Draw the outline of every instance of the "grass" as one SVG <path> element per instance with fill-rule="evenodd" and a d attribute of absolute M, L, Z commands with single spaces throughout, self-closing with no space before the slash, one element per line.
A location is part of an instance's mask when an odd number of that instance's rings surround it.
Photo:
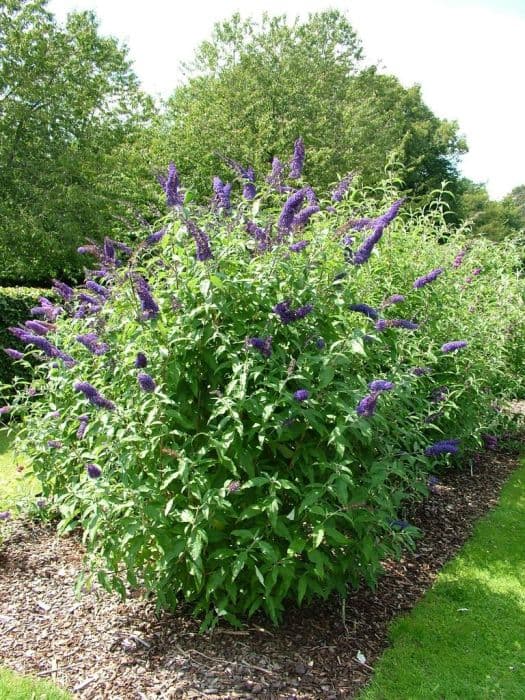
<path fill-rule="evenodd" d="M 377 663 L 372 681 L 360 696 L 360 700 L 487 700 L 523 700 L 525 696 L 525 461 L 506 484 L 498 507 L 478 524 L 473 535 L 456 558 L 444 567 L 432 588 L 410 614 L 395 621 L 390 628 L 391 647 Z"/>
<path fill-rule="evenodd" d="M 23 460 L 17 459 L 12 451 L 11 446 L 13 437 L 8 435 L 6 429 L 1 429 L 0 434 L 0 511 L 9 510 L 16 514 L 18 501 L 32 497 L 38 490 L 38 483 L 34 480 L 26 478 L 18 471 L 17 467 L 23 464 Z M 0 700 L 69 700 L 71 696 L 50 683 L 28 677 L 23 677 L 7 669 L 0 667 Z"/>
<path fill-rule="evenodd" d="M 24 460 L 17 458 L 12 451 L 11 447 L 14 436 L 8 434 L 7 428 L 5 428 L 0 430 L 0 511 L 7 510 L 16 510 L 16 504 L 20 501 L 34 495 L 38 492 L 38 483 L 34 480 L 29 479 L 24 477 L 22 472 L 19 472 L 18 468 L 24 465 Z"/>
<path fill-rule="evenodd" d="M 4 700 L 71 700 L 72 696 L 60 689 L 50 683 L 28 677 L 21 677 L 14 673 L 0 667 L 0 697 Z"/>

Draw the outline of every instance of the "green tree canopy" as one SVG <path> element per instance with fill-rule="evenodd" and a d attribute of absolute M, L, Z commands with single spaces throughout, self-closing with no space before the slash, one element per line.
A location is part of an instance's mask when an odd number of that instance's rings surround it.
<path fill-rule="evenodd" d="M 130 187 L 126 146 L 146 123 L 150 112 L 150 102 L 142 95 L 124 49 L 112 38 L 100 37 L 95 16 L 91 12 L 72 13 L 62 27 L 46 8 L 47 0 L 6 0 L 0 15 L 0 187 L 3 196 L 0 205 L 0 248 L 3 260 L 1 280 L 10 282 L 29 277 L 35 282 L 45 281 L 53 275 L 73 273 L 80 263 L 74 260 L 74 250 L 80 241 L 112 233 L 117 219 L 142 206 L 135 187 Z M 138 168 L 137 159 L 132 166 Z"/>
<path fill-rule="evenodd" d="M 378 73 L 375 67 L 363 67 L 361 44 L 347 18 L 336 10 L 310 15 L 307 21 L 288 24 L 285 17 L 264 16 L 260 25 L 235 15 L 228 21 L 216 25 L 211 39 L 202 43 L 196 53 L 194 62 L 186 67 L 188 79 L 169 100 L 156 147 L 158 160 L 173 158 L 201 193 L 209 192 L 211 175 L 228 173 L 218 154 L 223 154 L 255 167 L 259 174 L 267 172 L 274 154 L 287 160 L 294 140 L 302 135 L 307 147 L 306 177 L 325 188 L 340 175 L 353 170 L 361 171 L 366 183 L 375 184 L 383 175 L 387 159 L 394 158 L 402 164 L 405 186 L 420 195 L 440 186 L 443 180 L 457 180 L 456 159 L 467 148 L 459 136 L 457 123 L 438 119 L 423 102 L 419 86 L 405 89 L 395 77 Z"/>
<path fill-rule="evenodd" d="M 459 184 L 463 191 L 458 204 L 458 212 L 462 219 L 472 222 L 472 236 L 483 237 L 496 241 L 500 241 L 509 236 L 514 235 L 525 228 L 525 186 L 518 187 L 500 201 L 490 199 L 485 185 L 465 179 Z"/>

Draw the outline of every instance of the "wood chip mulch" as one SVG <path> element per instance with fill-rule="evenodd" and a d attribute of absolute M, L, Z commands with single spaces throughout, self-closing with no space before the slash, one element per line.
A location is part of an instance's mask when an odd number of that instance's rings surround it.
<path fill-rule="evenodd" d="M 290 609 L 281 628 L 275 629 L 261 620 L 239 631 L 224 627 L 204 636 L 198 633 L 198 623 L 185 613 L 156 615 L 152 603 L 136 598 L 123 602 L 96 586 L 77 600 L 73 588 L 82 565 L 83 549 L 76 535 L 59 540 L 51 527 L 26 521 L 15 521 L 0 553 L 0 662 L 21 673 L 30 673 L 54 681 L 83 699 L 142 700 L 181 698 L 252 698 L 278 699 L 321 698 L 325 700 L 353 697 L 369 678 L 375 661 L 388 644 L 387 627 L 392 618 L 411 609 L 433 582 L 442 565 L 455 554 L 468 537 L 476 520 L 495 505 L 504 481 L 518 464 L 516 456 L 498 453 L 489 456 L 471 470 L 446 472 L 435 494 L 403 515 L 424 532 L 415 552 L 407 554 L 398 562 L 385 562 L 385 572 L 375 592 L 363 589 L 348 597 L 344 625 L 340 601 L 336 599 L 301 610 Z"/>

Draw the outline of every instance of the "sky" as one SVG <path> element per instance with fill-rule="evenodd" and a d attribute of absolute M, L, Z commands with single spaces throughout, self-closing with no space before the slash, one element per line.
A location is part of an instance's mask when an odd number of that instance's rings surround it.
<path fill-rule="evenodd" d="M 307 18 L 307 13 L 335 7 L 345 12 L 361 40 L 367 62 L 380 64 L 384 72 L 394 73 L 406 87 L 417 83 L 421 85 L 424 100 L 437 116 L 458 121 L 461 133 L 465 135 L 469 148 L 460 165 L 462 173 L 476 182 L 484 182 L 492 198 L 499 199 L 516 186 L 525 183 L 525 95 L 523 74 L 525 67 L 525 0 L 331 0 L 221 0 L 217 3 L 206 0 L 150 0 L 139 2 L 127 0 L 50 0 L 48 7 L 62 21 L 71 10 L 92 9 L 99 19 L 101 33 L 115 36 L 128 46 L 135 70 L 147 92 L 166 98 L 181 80 L 179 62 L 190 60 L 199 43 L 209 37 L 214 23 L 227 18 L 236 11 L 247 17 L 258 17 L 263 11 Z"/>

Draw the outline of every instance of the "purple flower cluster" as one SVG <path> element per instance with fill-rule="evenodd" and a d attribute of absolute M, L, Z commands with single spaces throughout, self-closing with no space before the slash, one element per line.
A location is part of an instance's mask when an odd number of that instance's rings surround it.
<path fill-rule="evenodd" d="M 310 396 L 310 392 L 308 390 L 304 389 L 300 389 L 296 391 L 295 391 L 293 395 L 294 399 L 299 402 L 303 402 L 307 400 Z"/>
<path fill-rule="evenodd" d="M 183 203 L 183 196 L 179 189 L 180 185 L 178 172 L 174 163 L 170 161 L 168 168 L 168 173 L 167 177 L 159 176 L 158 180 L 164 190 L 166 197 L 166 202 L 167 206 L 181 206 Z"/>
<path fill-rule="evenodd" d="M 93 463 L 90 463 L 86 464 L 86 469 L 88 476 L 92 479 L 97 479 L 102 476 L 102 471 L 99 466 Z"/>
<path fill-rule="evenodd" d="M 83 393 L 92 405 L 112 411 L 116 408 L 115 404 L 101 395 L 96 388 L 89 383 L 84 381 L 74 383 L 74 389 L 79 392 Z"/>
<path fill-rule="evenodd" d="M 134 363 L 135 367 L 141 369 L 146 368 L 148 363 L 147 356 L 142 352 L 138 352 Z"/>
<path fill-rule="evenodd" d="M 280 192 L 282 188 L 282 183 L 284 175 L 284 167 L 282 163 L 278 157 L 274 156 L 272 163 L 272 169 L 270 175 L 266 179 L 268 183 L 274 187 Z"/>
<path fill-rule="evenodd" d="M 459 341 L 451 341 L 446 343 L 441 346 L 441 351 L 445 353 L 455 352 L 456 351 L 467 346 L 468 345 L 467 341 L 461 340 Z"/>
<path fill-rule="evenodd" d="M 57 280 L 53 280 L 53 290 L 66 301 L 70 301 L 74 295 L 74 290 L 68 285 L 62 282 Z"/>
<path fill-rule="evenodd" d="M 233 493 L 239 490 L 240 486 L 240 482 L 238 481 L 232 481 L 227 485 L 227 490 L 229 493 Z"/>
<path fill-rule="evenodd" d="M 162 240 L 166 233 L 168 229 L 163 228 L 158 231 L 151 234 L 145 239 L 144 244 L 146 246 L 152 246 L 158 243 Z"/>
<path fill-rule="evenodd" d="M 467 251 L 465 250 L 461 250 L 456 256 L 452 264 L 453 268 L 457 268 L 462 265 L 463 259 Z"/>
<path fill-rule="evenodd" d="M 11 517 L 11 513 L 8 511 L 4 511 L 0 512 L 0 521 L 5 521 L 10 519 Z"/>
<path fill-rule="evenodd" d="M 434 389 L 430 397 L 430 401 L 433 403 L 439 403 L 446 400 L 449 392 L 448 386 L 441 386 Z"/>
<path fill-rule="evenodd" d="M 21 352 L 15 349 L 9 348 L 3 348 L 4 352 L 13 360 L 20 360 L 24 358 L 24 354 Z"/>
<path fill-rule="evenodd" d="M 258 226 L 254 223 L 249 220 L 246 224 L 246 232 L 256 240 L 258 244 L 257 249 L 262 252 L 269 249 L 271 245 L 271 238 L 268 229 L 264 229 Z"/>
<path fill-rule="evenodd" d="M 380 394 L 378 392 L 374 392 L 361 399 L 357 406 L 356 410 L 358 415 L 362 417 L 367 418 L 373 416 L 375 412 L 376 408 L 377 401 Z"/>
<path fill-rule="evenodd" d="M 305 157 L 305 147 L 303 139 L 300 137 L 295 141 L 294 146 L 294 151 L 292 159 L 290 163 L 289 179 L 297 179 L 301 177 L 303 169 Z"/>
<path fill-rule="evenodd" d="M 76 435 L 77 439 L 82 440 L 85 435 L 89 422 L 89 414 L 82 414 L 79 418 L 79 424 Z"/>
<path fill-rule="evenodd" d="M 394 294 L 387 298 L 383 303 L 383 307 L 386 307 L 394 304 L 401 303 L 405 301 L 405 296 L 400 294 Z"/>
<path fill-rule="evenodd" d="M 191 221 L 187 219 L 186 223 L 186 227 L 189 233 L 194 239 L 196 246 L 196 259 L 200 261 L 206 261 L 214 257 L 213 256 L 210 246 L 209 237 Z"/>
<path fill-rule="evenodd" d="M 405 200 L 400 199 L 393 203 L 387 212 L 374 220 L 363 219 L 353 225 L 358 231 L 361 228 L 373 228 L 372 234 L 366 238 L 356 251 L 353 257 L 353 264 L 358 265 L 366 263 L 370 257 L 375 246 L 381 238 L 385 229 L 393 220 L 397 215 L 400 208 Z"/>
<path fill-rule="evenodd" d="M 93 280 L 88 280 L 85 284 L 86 288 L 100 297 L 105 300 L 110 296 L 110 292 L 107 288 Z"/>
<path fill-rule="evenodd" d="M 293 252 L 299 252 L 303 250 L 308 246 L 309 242 L 310 241 L 304 240 L 302 240 L 292 244 L 289 246 L 289 250 Z"/>
<path fill-rule="evenodd" d="M 287 200 L 284 205 L 278 220 L 278 227 L 281 232 L 289 232 L 293 227 L 295 218 L 301 208 L 306 196 L 306 192 L 305 188 L 302 188 L 293 193 Z"/>
<path fill-rule="evenodd" d="M 109 345 L 105 343 L 100 340 L 96 333 L 91 332 L 86 334 L 76 336 L 76 340 L 83 345 L 93 354 L 99 357 L 109 351 Z"/>
<path fill-rule="evenodd" d="M 12 407 L 8 405 L 5 405 L 0 407 L 0 416 L 2 415 L 6 415 L 11 411 Z"/>
<path fill-rule="evenodd" d="M 40 306 L 34 307 L 30 310 L 31 315 L 36 316 L 43 316 L 49 321 L 54 322 L 59 314 L 62 313 L 63 309 L 53 304 L 50 300 L 45 297 L 39 297 L 38 301 L 39 301 Z"/>
<path fill-rule="evenodd" d="M 214 203 L 225 211 L 229 211 L 231 207 L 231 203 L 230 199 L 232 187 L 231 183 L 223 183 L 219 177 L 215 176 L 213 179 Z"/>
<path fill-rule="evenodd" d="M 438 276 L 444 272 L 444 268 L 436 268 L 425 275 L 418 278 L 414 281 L 413 286 L 414 289 L 419 289 L 436 280 Z"/>
<path fill-rule="evenodd" d="M 26 344 L 31 344 L 43 351 L 45 355 L 51 358 L 58 358 L 63 360 L 67 366 L 72 366 L 77 363 L 72 357 L 61 351 L 51 343 L 43 336 L 32 334 L 23 329 L 15 327 L 10 327 L 9 330 L 12 334 Z"/>
<path fill-rule="evenodd" d="M 133 278 L 135 290 L 141 304 L 142 318 L 145 319 L 152 319 L 156 318 L 159 312 L 159 308 L 152 295 L 148 282 L 139 274 L 135 274 Z"/>
<path fill-rule="evenodd" d="M 368 386 L 372 392 L 376 393 L 393 390 L 395 384 L 386 380 L 378 379 L 380 380 L 374 380 L 368 384 Z"/>
<path fill-rule="evenodd" d="M 350 173 L 343 177 L 340 181 L 332 193 L 331 197 L 332 201 L 338 202 L 342 201 L 344 194 L 347 192 L 354 177 L 354 173 Z"/>
<path fill-rule="evenodd" d="M 356 304 L 351 304 L 349 307 L 350 310 L 364 315 L 368 318 L 375 320 L 378 319 L 379 315 L 378 311 L 374 308 L 366 304 L 362 303 L 358 303 Z"/>
<path fill-rule="evenodd" d="M 29 329 L 33 333 L 41 336 L 45 336 L 49 333 L 53 326 L 44 322 L 32 320 L 29 320 L 24 323 L 25 327 Z"/>
<path fill-rule="evenodd" d="M 403 319 L 379 319 L 375 325 L 375 329 L 381 332 L 389 328 L 401 328 L 407 330 L 416 330 L 419 328 L 419 324 L 409 320 Z"/>
<path fill-rule="evenodd" d="M 443 454 L 454 454 L 458 452 L 459 448 L 460 440 L 456 439 L 445 439 L 437 442 L 429 446 L 425 450 L 425 455 L 429 457 L 437 457 Z"/>
<path fill-rule="evenodd" d="M 272 336 L 268 336 L 264 337 L 252 337 L 247 339 L 247 345 L 259 350 L 262 355 L 267 358 L 271 356 L 272 352 Z"/>
<path fill-rule="evenodd" d="M 140 387 L 143 391 L 148 392 L 154 392 L 156 388 L 156 384 L 153 378 L 149 374 L 145 373 L 139 373 L 137 380 Z"/>
<path fill-rule="evenodd" d="M 309 304 L 299 307 L 295 310 L 291 308 L 291 302 L 287 299 L 275 305 L 272 310 L 277 315 L 278 315 L 282 323 L 286 325 L 304 317 L 310 313 L 313 309 L 313 305 Z"/>
<path fill-rule="evenodd" d="M 63 443 L 59 440 L 48 440 L 46 445 L 50 448 L 54 449 L 58 449 L 62 447 Z"/>

